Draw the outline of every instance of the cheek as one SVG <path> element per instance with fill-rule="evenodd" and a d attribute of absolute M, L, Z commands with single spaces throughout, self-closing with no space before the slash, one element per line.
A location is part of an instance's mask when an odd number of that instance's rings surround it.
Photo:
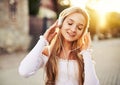
<path fill-rule="evenodd" d="M 64 29 L 66 30 L 67 29 L 70 27 L 66 24 L 68 23 L 63 22 L 63 26 L 62 24 L 61 29 L 65 30 Z"/>
<path fill-rule="evenodd" d="M 66 30 L 64 29 L 65 28 L 61 29 L 61 34 L 64 36 L 66 34 Z"/>
<path fill-rule="evenodd" d="M 81 31 L 77 32 L 78 39 L 79 38 L 83 35 L 83 31 Z"/>
<path fill-rule="evenodd" d="M 62 25 L 61 30 L 64 30 L 66 28 L 63 26 Z"/>

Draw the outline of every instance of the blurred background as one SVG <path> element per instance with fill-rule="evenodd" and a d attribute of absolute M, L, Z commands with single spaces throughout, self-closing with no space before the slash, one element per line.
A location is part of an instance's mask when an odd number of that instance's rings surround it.
<path fill-rule="evenodd" d="M 60 12 L 64 9 L 71 6 L 77 6 L 81 7 L 86 8 L 90 16 L 90 25 L 89 30 L 91 34 L 92 44 L 91 46 L 93 50 L 93 54 L 92 55 L 95 62 L 95 69 L 101 85 L 120 85 L 120 7 L 119 0 L 0 0 L 0 85 L 44 85 L 44 71 L 41 69 L 34 75 L 27 79 L 22 77 L 18 74 L 18 68 L 21 61 L 30 50 L 34 47 L 38 40 L 40 35 L 42 35 L 50 25 L 54 23 L 54 22 L 58 17 Z"/>

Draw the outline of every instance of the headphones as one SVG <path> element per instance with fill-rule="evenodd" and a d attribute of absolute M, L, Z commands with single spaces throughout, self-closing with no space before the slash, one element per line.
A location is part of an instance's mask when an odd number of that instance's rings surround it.
<path fill-rule="evenodd" d="M 63 17 L 59 17 L 58 20 L 58 26 L 61 26 L 63 21 Z"/>

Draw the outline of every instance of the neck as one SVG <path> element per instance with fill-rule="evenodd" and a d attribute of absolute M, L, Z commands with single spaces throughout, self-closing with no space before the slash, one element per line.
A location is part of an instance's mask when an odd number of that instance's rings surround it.
<path fill-rule="evenodd" d="M 70 57 L 69 58 L 70 54 L 72 45 L 72 42 L 70 42 L 63 40 L 64 43 L 62 43 L 62 48 L 61 55 L 63 59 L 69 59 Z"/>
<path fill-rule="evenodd" d="M 72 47 L 72 42 L 69 42 L 64 40 L 63 42 L 63 46 L 66 51 L 70 51 Z"/>

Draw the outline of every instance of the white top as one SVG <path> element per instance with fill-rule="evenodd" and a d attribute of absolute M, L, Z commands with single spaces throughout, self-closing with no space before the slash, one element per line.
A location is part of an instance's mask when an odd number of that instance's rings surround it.
<path fill-rule="evenodd" d="M 46 46 L 48 44 L 46 40 L 45 40 L 43 36 L 40 36 L 40 40 L 38 42 L 35 46 L 22 61 L 20 64 L 19 69 L 19 73 L 21 76 L 28 77 L 32 75 L 38 70 L 43 67 L 44 67 L 48 59 L 48 57 L 42 54 L 42 51 L 45 45 Z M 76 61 L 77 60 L 69 60 L 59 59 L 58 62 L 58 77 L 55 83 L 57 83 L 54 85 L 79 85 L 78 82 L 78 65 Z M 83 51 L 81 53 L 79 53 L 83 55 L 84 65 L 84 72 L 85 74 L 84 85 L 99 85 L 99 81 L 96 75 L 94 65 L 92 62 L 91 56 L 90 52 L 91 53 L 89 49 Z"/>

